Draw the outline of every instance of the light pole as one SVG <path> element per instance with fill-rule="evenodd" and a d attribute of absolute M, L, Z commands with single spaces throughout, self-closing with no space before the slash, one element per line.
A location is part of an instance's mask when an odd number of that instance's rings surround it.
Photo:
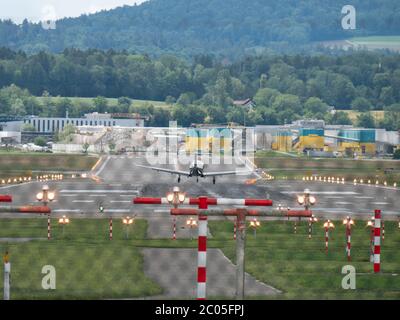
<path fill-rule="evenodd" d="M 42 191 L 40 192 L 36 195 L 36 199 L 41 202 L 43 202 L 44 205 L 47 206 L 49 202 L 53 201 L 55 198 L 55 193 L 51 191 L 49 191 L 49 187 L 48 185 L 44 185 L 42 188 Z M 48 240 L 52 239 L 51 238 L 51 224 L 50 213 L 48 216 L 47 230 L 48 232 Z"/>
<path fill-rule="evenodd" d="M 65 225 L 68 225 L 70 223 L 70 219 L 68 218 L 64 215 L 60 218 L 59 218 L 58 222 L 61 226 L 62 224 L 62 235 L 64 238 L 65 229 Z"/>
<path fill-rule="evenodd" d="M 304 206 L 305 210 L 308 211 L 310 207 L 311 206 L 312 206 L 316 203 L 316 199 L 315 197 L 311 195 L 310 191 L 308 188 L 304 190 L 303 195 L 298 195 L 297 197 L 297 201 L 300 205 Z M 312 226 L 312 217 L 310 217 L 309 224 L 309 238 L 311 238 Z M 295 233 L 297 233 L 297 225 L 295 220 Z M 299 222 L 301 218 L 299 216 Z"/>
<path fill-rule="evenodd" d="M 258 221 L 255 217 L 254 219 L 250 221 L 250 227 L 253 228 L 254 234 L 255 239 L 256 237 L 256 231 L 259 226 L 260 228 L 261 223 L 260 225 L 260 221 Z"/>
<path fill-rule="evenodd" d="M 343 225 L 347 226 L 346 227 L 346 243 L 347 241 L 346 249 L 348 261 L 351 261 L 351 228 L 353 224 L 354 226 L 354 221 L 351 217 L 347 216 L 343 221 Z"/>
<path fill-rule="evenodd" d="M 193 234 L 192 230 L 198 226 L 197 220 L 196 220 L 191 217 L 190 218 L 186 220 L 186 226 L 189 227 L 191 231 L 190 230 L 191 240 L 193 240 Z"/>
<path fill-rule="evenodd" d="M 126 233 L 125 234 L 126 239 L 128 239 L 129 234 L 129 230 L 130 224 L 131 226 L 134 222 L 134 219 L 128 216 L 122 219 L 122 223 L 124 224 Z"/>
<path fill-rule="evenodd" d="M 171 204 L 175 209 L 178 208 L 179 204 L 181 204 L 185 201 L 186 195 L 184 192 L 181 192 L 179 187 L 175 186 L 172 192 L 168 192 L 166 196 L 166 198 L 169 204 Z M 173 220 L 173 240 L 176 240 L 176 218 L 174 215 Z"/>
<path fill-rule="evenodd" d="M 370 229 L 370 262 L 373 262 L 374 260 L 374 233 L 375 221 L 374 223 L 375 218 L 373 216 L 367 223 L 367 227 L 371 228 Z"/>
<path fill-rule="evenodd" d="M 328 220 L 324 223 L 323 227 L 325 228 L 325 250 L 326 254 L 328 254 L 328 250 L 329 234 L 329 230 L 334 228 L 335 227 L 333 223 L 329 220 Z"/>

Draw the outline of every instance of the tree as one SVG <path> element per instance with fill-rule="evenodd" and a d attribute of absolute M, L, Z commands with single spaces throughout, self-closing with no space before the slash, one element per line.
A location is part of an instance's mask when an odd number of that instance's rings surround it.
<path fill-rule="evenodd" d="M 400 160 L 400 149 L 396 149 L 396 150 L 393 155 L 393 159 L 398 160 Z"/>
<path fill-rule="evenodd" d="M 374 128 L 375 126 L 375 122 L 374 118 L 371 113 L 361 113 L 357 118 L 357 126 L 365 128 Z"/>
<path fill-rule="evenodd" d="M 56 136 L 56 140 L 58 141 L 67 142 L 72 142 L 72 135 L 76 132 L 76 128 L 75 126 L 71 124 L 67 124 L 66 126 L 65 124 L 63 131 L 59 132 Z"/>
<path fill-rule="evenodd" d="M 94 97 L 93 101 L 95 108 L 96 111 L 100 113 L 105 113 L 108 109 L 108 102 L 106 98 L 101 96 L 99 96 L 95 98 Z"/>
<path fill-rule="evenodd" d="M 372 109 L 372 105 L 368 99 L 362 97 L 358 97 L 354 99 L 351 104 L 352 109 L 360 112 L 364 112 L 369 111 Z"/>
<path fill-rule="evenodd" d="M 111 154 L 112 153 L 113 153 L 116 147 L 116 143 L 115 142 L 111 140 L 108 144 L 108 146 Z"/>
<path fill-rule="evenodd" d="M 23 125 L 21 129 L 24 132 L 35 132 L 36 130 L 36 128 L 31 124 L 27 123 Z"/>
<path fill-rule="evenodd" d="M 86 154 L 88 153 L 88 148 L 89 150 L 90 144 L 86 142 L 82 145 L 83 153 Z"/>
<path fill-rule="evenodd" d="M 327 114 L 325 117 L 325 119 L 328 124 L 337 125 L 352 125 L 352 122 L 347 113 L 342 111 L 338 111 L 333 114 Z"/>
<path fill-rule="evenodd" d="M 46 146 L 46 141 L 43 137 L 39 136 L 40 137 L 36 137 L 34 140 L 34 144 L 38 146 L 42 147 Z"/>
<path fill-rule="evenodd" d="M 306 116 L 307 117 L 317 119 L 323 119 L 328 110 L 328 105 L 321 100 L 320 98 L 314 97 L 310 97 L 304 104 L 304 112 Z"/>
<path fill-rule="evenodd" d="M 269 88 L 263 88 L 258 90 L 254 98 L 254 102 L 255 102 L 257 106 L 272 106 L 276 98 L 276 97 L 280 95 L 280 92 L 277 90 Z"/>

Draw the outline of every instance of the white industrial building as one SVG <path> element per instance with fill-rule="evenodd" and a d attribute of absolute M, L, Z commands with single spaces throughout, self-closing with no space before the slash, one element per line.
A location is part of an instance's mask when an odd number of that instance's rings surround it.
<path fill-rule="evenodd" d="M 40 117 L 32 116 L 27 118 L 23 120 L 23 124 L 30 124 L 34 126 L 37 132 L 41 132 L 50 133 L 55 132 L 62 131 L 65 126 L 69 124 L 76 126 L 84 126 L 117 127 L 144 127 L 144 118 L 139 116 L 132 118 L 125 119 L 113 118 L 111 114 L 107 114 L 91 113 L 92 114 L 87 114 L 82 118 L 56 118 Z"/>

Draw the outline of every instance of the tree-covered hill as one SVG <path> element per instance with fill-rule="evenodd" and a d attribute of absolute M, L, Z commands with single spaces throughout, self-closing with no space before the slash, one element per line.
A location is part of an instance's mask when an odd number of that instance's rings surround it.
<path fill-rule="evenodd" d="M 236 56 L 246 52 L 252 52 L 262 49 L 293 51 L 306 48 L 313 41 L 341 39 L 353 36 L 376 35 L 391 35 L 400 33 L 400 2 L 396 0 L 354 0 L 350 2 L 357 9 L 357 30 L 343 30 L 341 26 L 341 8 L 348 4 L 348 0 L 310 0 L 304 1 L 290 0 L 151 0 L 140 5 L 126 6 L 92 15 L 84 15 L 78 18 L 63 19 L 56 22 L 56 30 L 44 30 L 40 24 L 32 24 L 25 21 L 20 27 L 9 21 L 0 21 L 0 45 L 29 52 L 37 52 L 44 49 L 59 53 L 67 47 L 109 49 L 124 49 L 156 55 L 166 52 L 189 56 L 198 53 L 215 53 L 227 56 Z"/>

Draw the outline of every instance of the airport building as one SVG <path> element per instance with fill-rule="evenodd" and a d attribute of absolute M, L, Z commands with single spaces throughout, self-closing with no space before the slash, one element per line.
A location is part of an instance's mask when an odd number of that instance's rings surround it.
<path fill-rule="evenodd" d="M 87 114 L 81 118 L 56 118 L 40 117 L 32 116 L 24 119 L 22 124 L 30 124 L 34 126 L 37 132 L 52 133 L 62 131 L 66 125 L 71 124 L 75 126 L 104 127 L 144 127 L 144 123 L 145 119 L 139 115 L 135 115 L 131 118 L 122 118 L 122 114 L 119 119 L 119 117 L 111 114 L 105 114 L 93 113 Z"/>
<path fill-rule="evenodd" d="M 332 156 L 339 153 L 345 156 L 361 156 L 372 157 L 379 154 L 391 153 L 396 149 L 400 147 L 400 136 L 398 131 L 388 131 L 381 129 L 355 128 L 348 125 L 325 125 L 324 121 L 320 120 L 300 120 L 287 125 L 279 126 L 256 126 L 256 145 L 257 149 L 272 150 L 283 152 L 307 153 L 311 156 Z"/>

